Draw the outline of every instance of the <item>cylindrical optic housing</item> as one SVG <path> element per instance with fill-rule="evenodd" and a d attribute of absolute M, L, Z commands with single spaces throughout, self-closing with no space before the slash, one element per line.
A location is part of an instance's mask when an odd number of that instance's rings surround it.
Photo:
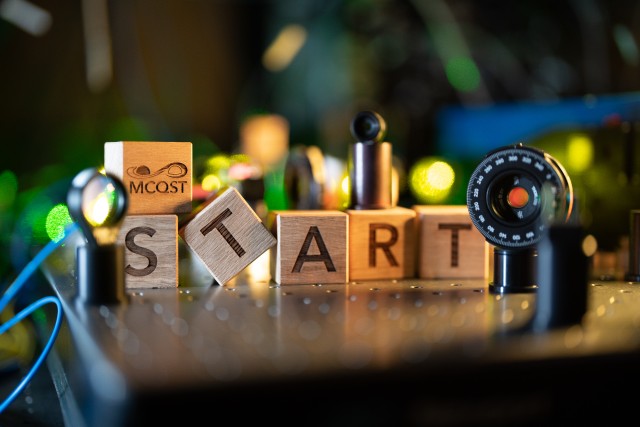
<path fill-rule="evenodd" d="M 493 282 L 490 283 L 490 291 L 495 294 L 516 293 L 526 293 L 537 291 L 536 278 L 536 262 L 537 253 L 535 248 L 511 249 L 506 249 L 495 247 L 494 249 Z"/>
<path fill-rule="evenodd" d="M 635 282 L 640 282 L 640 210 L 631 210 L 630 216 L 629 260 L 628 271 L 625 276 L 625 280 Z"/>
<path fill-rule="evenodd" d="M 77 247 L 77 259 L 78 297 L 82 302 L 93 305 L 105 305 L 121 303 L 125 301 L 124 264 L 124 246 L 117 244 L 99 246 L 83 245 Z"/>
<path fill-rule="evenodd" d="M 351 209 L 384 209 L 392 206 L 392 145 L 387 142 L 375 143 L 367 142 L 356 142 L 352 147 L 350 163 L 350 180 L 351 184 L 350 205 Z"/>
<path fill-rule="evenodd" d="M 565 327 L 580 323 L 587 310 L 588 300 L 588 260 L 582 249 L 582 243 L 584 236 L 582 227 L 574 224 L 556 224 L 549 227 L 544 237 L 538 245 L 538 283 L 539 289 L 537 294 L 536 311 L 533 321 L 533 329 L 540 332 L 557 327 Z"/>
<path fill-rule="evenodd" d="M 352 147 L 349 155 L 350 189 L 350 209 L 382 209 L 392 207 L 392 144 L 383 141 L 386 134 L 386 123 L 380 115 L 373 111 L 361 111 L 353 118 L 350 128 L 352 135 L 357 141 Z"/>

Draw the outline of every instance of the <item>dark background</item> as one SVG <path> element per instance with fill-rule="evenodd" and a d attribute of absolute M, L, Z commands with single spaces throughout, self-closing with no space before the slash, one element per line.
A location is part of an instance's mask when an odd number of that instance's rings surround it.
<path fill-rule="evenodd" d="M 462 165 L 456 194 L 441 203 L 463 203 L 464 178 L 491 144 L 476 146 L 473 153 L 440 143 L 442 110 L 453 107 L 469 111 L 517 110 L 524 103 L 559 104 L 568 101 L 620 95 L 634 96 L 640 87 L 640 3 L 633 1 L 480 1 L 458 0 L 393 1 L 375 0 L 335 1 L 291 0 L 287 1 L 175 0 L 55 1 L 30 1 L 50 13 L 51 24 L 39 34 L 31 34 L 8 20 L 0 18 L 0 186 L 0 245 L 4 255 L 0 269 L 4 282 L 31 256 L 27 248 L 39 239 L 38 205 L 45 211 L 66 189 L 66 181 L 82 168 L 102 165 L 104 141 L 130 140 L 192 141 L 195 156 L 239 152 L 239 122 L 251 113 L 268 112 L 285 116 L 290 126 L 290 145 L 318 145 L 324 153 L 345 159 L 350 142 L 349 123 L 356 111 L 373 108 L 385 117 L 398 162 L 407 172 L 419 158 L 447 154 L 449 162 Z M 623 139 L 635 147 L 636 141 L 622 125 L 637 119 L 628 109 L 616 117 L 604 116 L 598 124 L 558 119 L 557 128 L 576 128 L 593 135 L 600 164 L 598 175 L 589 177 L 575 176 L 577 191 L 585 200 L 584 221 L 598 237 L 604 249 L 616 250 L 627 226 L 627 213 L 639 191 L 633 161 L 621 179 L 625 154 L 610 143 Z M 284 25 L 299 24 L 308 32 L 306 42 L 288 67 L 280 71 L 267 71 L 262 62 L 262 54 Z M 498 144 L 518 142 L 502 140 L 500 127 L 514 126 L 496 114 L 486 126 L 480 125 L 472 132 Z M 106 57 L 112 64 L 105 78 L 88 77 L 89 70 Z M 107 35 L 107 50 L 92 48 L 91 35 Z M 400 203 L 408 206 L 420 201 L 404 186 Z M 556 135 L 544 149 L 562 148 L 564 141 Z M 537 144 L 543 136 L 523 134 L 520 139 Z M 585 197 L 582 187 L 591 186 L 599 197 Z M 448 69 L 451 60 L 463 57 L 457 68 Z M 0 6 L 15 4 L 17 0 L 2 0 Z"/>
<path fill-rule="evenodd" d="M 0 20 L 0 47 L 2 51 L 2 168 L 17 171 L 25 186 L 42 184 L 32 176 L 35 171 L 63 163 L 79 167 L 102 162 L 102 144 L 106 141 L 145 136 L 151 139 L 204 141 L 202 150 L 236 150 L 239 119 L 252 111 L 263 110 L 285 115 L 291 126 L 291 143 L 317 144 L 343 155 L 342 145 L 352 142 L 347 127 L 353 112 L 364 106 L 378 108 L 389 121 L 389 136 L 406 162 L 413 157 L 433 153 L 434 116 L 444 104 L 489 105 L 504 101 L 550 100 L 594 94 L 622 93 L 639 90 L 637 45 L 631 47 L 635 54 L 624 53 L 616 34 L 625 34 L 637 43 L 640 8 L 634 1 L 414 1 L 227 1 L 201 0 L 181 1 L 108 1 L 106 16 L 111 43 L 112 78 L 92 88 L 87 81 L 87 32 L 82 25 L 92 26 L 90 18 L 83 18 L 83 1 L 33 2 L 51 13 L 51 26 L 43 35 L 33 36 L 4 20 Z M 270 73 L 261 65 L 261 55 L 284 24 L 299 23 L 308 30 L 308 41 L 287 70 Z M 458 50 L 457 37 L 442 33 L 448 30 L 459 34 L 482 76 L 482 83 L 473 91 L 456 90 L 448 81 L 443 68 L 447 53 Z"/>

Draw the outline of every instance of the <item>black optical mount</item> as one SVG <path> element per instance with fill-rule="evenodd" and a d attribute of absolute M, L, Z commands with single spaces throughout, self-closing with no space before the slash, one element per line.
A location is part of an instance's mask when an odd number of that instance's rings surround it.
<path fill-rule="evenodd" d="M 128 197 L 122 181 L 115 176 L 108 173 L 100 173 L 96 168 L 87 168 L 76 175 L 72 181 L 66 197 L 70 215 L 80 227 L 86 240 L 86 244 L 76 247 L 76 270 L 78 285 L 78 296 L 77 301 L 81 304 L 95 305 L 120 303 L 126 301 L 124 274 L 124 246 L 117 242 L 118 231 L 128 209 Z"/>
<path fill-rule="evenodd" d="M 392 206 L 392 144 L 383 141 L 386 134 L 386 124 L 384 120 L 378 113 L 371 111 L 361 111 L 352 119 L 350 127 L 351 132 L 356 141 L 351 147 L 349 162 L 350 186 L 350 200 L 349 209 L 384 209 Z"/>
<path fill-rule="evenodd" d="M 536 245 L 542 238 L 549 225 L 565 222 L 569 219 L 573 206 L 573 194 L 571 182 L 565 170 L 553 157 L 541 150 L 521 144 L 517 144 L 490 151 L 477 167 L 470 178 L 467 190 L 467 205 L 473 224 L 494 247 L 493 280 L 489 286 L 491 293 L 535 292 L 538 288 L 536 266 L 537 250 Z"/>
<path fill-rule="evenodd" d="M 350 129 L 352 135 L 357 142 L 382 142 L 386 134 L 386 122 L 379 114 L 373 111 L 361 111 L 355 115 L 351 122 Z"/>

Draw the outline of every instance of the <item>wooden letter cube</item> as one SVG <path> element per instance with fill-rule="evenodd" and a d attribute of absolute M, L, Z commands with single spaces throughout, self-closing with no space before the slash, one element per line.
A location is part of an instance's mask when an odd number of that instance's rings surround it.
<path fill-rule="evenodd" d="M 212 196 L 197 209 L 193 213 L 179 229 L 179 234 L 187 245 L 203 262 L 208 270 L 219 284 L 223 285 L 236 275 L 270 248 L 276 244 L 276 239 L 265 226 L 236 188 L 230 187 Z"/>
<path fill-rule="evenodd" d="M 271 249 L 270 258 L 272 279 L 279 284 L 285 284 L 346 283 L 348 279 L 348 217 L 346 213 L 335 210 L 291 210 L 289 211 L 274 211 L 270 212 L 269 220 L 270 228 L 277 239 L 277 245 Z"/>
<path fill-rule="evenodd" d="M 178 286 L 178 252 L 177 215 L 127 215 L 124 220 L 119 232 L 118 242 L 125 246 L 125 288 L 165 288 Z"/>
<path fill-rule="evenodd" d="M 419 260 L 418 277 L 426 279 L 465 278 L 483 278 L 486 274 L 486 264 L 485 257 L 488 250 L 486 240 L 473 224 L 466 205 L 432 205 L 427 206 L 413 206 L 418 215 L 419 227 Z"/>
<path fill-rule="evenodd" d="M 113 174 L 122 180 L 129 196 L 128 214 L 170 214 L 189 213 L 192 209 L 192 142 L 121 141 L 104 143 L 104 161 L 105 171 Z"/>
<path fill-rule="evenodd" d="M 349 281 L 376 279 L 394 279 L 409 278 L 415 276 L 415 264 L 416 212 L 412 209 L 401 207 L 395 207 L 387 209 L 365 210 L 346 210 L 349 217 Z"/>

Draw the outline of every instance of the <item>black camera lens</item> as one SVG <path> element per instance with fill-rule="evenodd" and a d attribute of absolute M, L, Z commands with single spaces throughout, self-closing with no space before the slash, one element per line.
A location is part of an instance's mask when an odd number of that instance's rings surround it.
<path fill-rule="evenodd" d="M 378 113 L 371 111 L 361 111 L 353 119 L 350 127 L 352 136 L 359 142 L 380 142 L 384 139 L 386 132 L 386 124 L 383 118 Z"/>

